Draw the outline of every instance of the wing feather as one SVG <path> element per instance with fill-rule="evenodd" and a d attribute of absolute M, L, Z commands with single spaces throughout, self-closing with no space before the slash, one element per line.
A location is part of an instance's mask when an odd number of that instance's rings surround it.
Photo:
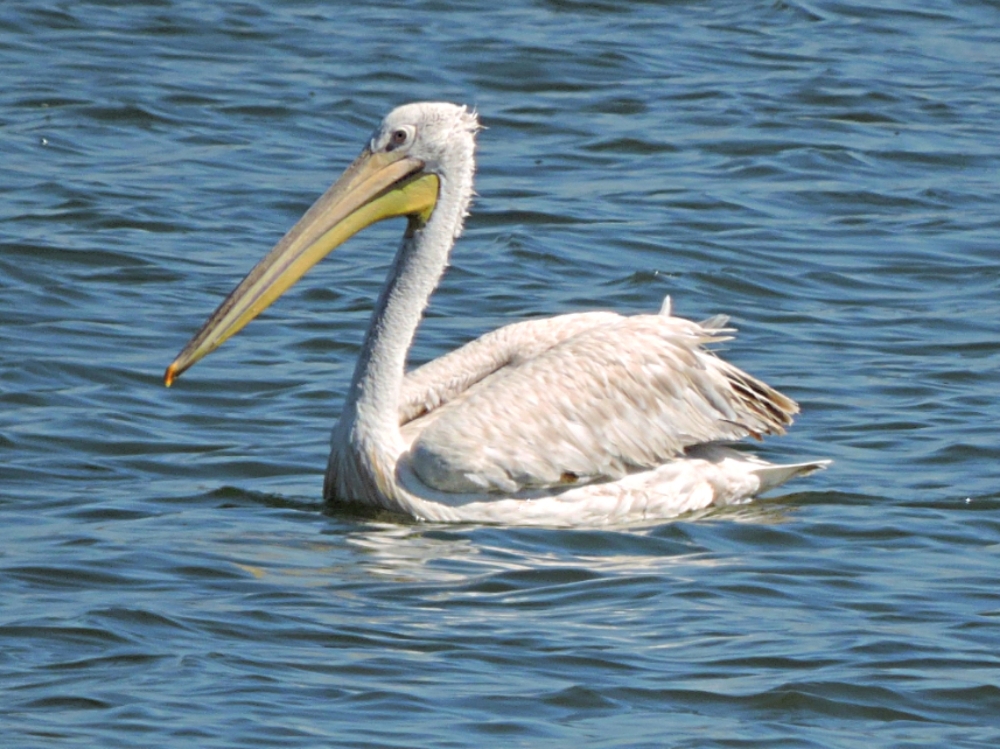
<path fill-rule="evenodd" d="M 783 432 L 799 408 L 793 401 L 714 355 L 704 345 L 728 338 L 728 331 L 661 314 L 611 318 L 562 338 L 531 357 L 516 358 L 456 394 L 423 425 L 421 419 L 411 424 L 411 434 L 420 429 L 411 447 L 410 459 L 414 472 L 429 486 L 449 492 L 494 491 L 509 493 L 523 489 L 616 479 L 635 470 L 651 468 L 683 453 L 686 448 L 703 443 Z"/>
<path fill-rule="evenodd" d="M 562 341 L 597 326 L 610 324 L 626 319 L 617 313 L 598 311 L 562 315 L 557 317 L 517 322 L 492 331 L 439 358 L 425 364 L 408 373 L 404 381 L 400 401 L 400 423 L 405 424 L 430 412 L 449 402 L 489 375 L 506 366 L 519 363 L 535 357 Z"/>

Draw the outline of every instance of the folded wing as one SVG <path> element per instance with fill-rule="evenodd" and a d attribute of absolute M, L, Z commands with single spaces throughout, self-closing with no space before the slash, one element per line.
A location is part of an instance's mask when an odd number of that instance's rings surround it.
<path fill-rule="evenodd" d="M 411 423 L 404 431 L 414 438 L 408 458 L 416 475 L 429 486 L 446 492 L 514 492 L 524 489 L 612 480 L 638 470 L 652 468 L 682 454 L 686 448 L 703 443 L 782 432 L 798 409 L 796 403 L 703 348 L 706 344 L 728 338 L 728 330 L 716 326 L 718 321 L 702 325 L 663 314 L 589 320 L 579 331 L 558 339 L 531 355 L 510 356 L 507 363 L 481 377 L 467 389 L 453 388 L 444 404 Z"/>

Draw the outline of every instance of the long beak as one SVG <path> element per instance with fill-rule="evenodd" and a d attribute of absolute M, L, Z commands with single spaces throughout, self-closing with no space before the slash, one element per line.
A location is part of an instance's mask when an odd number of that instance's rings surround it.
<path fill-rule="evenodd" d="M 410 216 L 425 222 L 436 205 L 439 183 L 435 175 L 423 172 L 424 163 L 417 159 L 390 152 L 373 153 L 366 149 L 360 156 L 227 297 L 166 370 L 164 381 L 168 388 L 178 376 L 239 331 L 278 298 L 320 260 L 360 230 L 380 220 L 401 216 Z"/>

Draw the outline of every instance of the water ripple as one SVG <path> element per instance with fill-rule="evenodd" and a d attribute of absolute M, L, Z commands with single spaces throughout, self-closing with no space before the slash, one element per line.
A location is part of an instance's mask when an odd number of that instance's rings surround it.
<path fill-rule="evenodd" d="M 992 4 L 816 1 L 753 5 L 549 0 L 492 7 L 435 0 L 375 5 L 147 0 L 130 4 L 8 3 L 0 13 L 0 134 L 4 147 L 0 249 L 0 683 L 4 746 L 440 746 L 487 745 L 637 747 L 993 746 L 1000 743 L 996 563 L 1000 539 L 996 392 L 1000 367 L 1000 261 L 996 252 L 1000 19 Z M 741 334 L 724 355 L 791 393 L 804 408 L 791 434 L 761 447 L 770 457 L 830 456 L 835 468 L 764 502 L 705 512 L 649 528 L 590 531 L 429 526 L 323 510 L 320 494 L 327 443 L 398 226 L 375 227 L 316 268 L 304 283 L 179 388 L 161 388 L 162 369 L 200 320 L 355 154 L 379 116 L 394 104 L 424 97 L 473 103 L 485 121 L 474 212 L 412 353 L 421 362 L 512 319 L 587 309 L 656 310 L 667 293 L 686 317 L 731 313 Z"/>

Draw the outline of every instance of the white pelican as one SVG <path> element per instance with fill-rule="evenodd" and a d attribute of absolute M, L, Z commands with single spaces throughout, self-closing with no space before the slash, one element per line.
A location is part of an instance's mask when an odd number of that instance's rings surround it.
<path fill-rule="evenodd" d="M 546 525 L 598 525 L 665 518 L 710 505 L 742 502 L 795 476 L 826 466 L 827 460 L 775 466 L 718 444 L 748 436 L 782 433 L 798 409 L 796 403 L 712 354 L 703 345 L 728 338 L 724 317 L 697 323 L 672 316 L 668 299 L 658 313 L 625 317 L 611 312 L 590 312 L 512 323 L 406 374 L 406 356 L 428 300 L 444 272 L 455 240 L 460 235 L 473 191 L 475 137 L 479 127 L 476 113 L 450 103 L 415 103 L 398 107 L 385 118 L 360 156 L 233 291 L 165 372 L 167 385 L 255 318 L 324 256 L 365 227 L 385 218 L 407 216 L 407 229 L 375 307 L 338 425 L 334 427 L 324 490 L 327 501 L 363 503 L 427 520 Z"/>

